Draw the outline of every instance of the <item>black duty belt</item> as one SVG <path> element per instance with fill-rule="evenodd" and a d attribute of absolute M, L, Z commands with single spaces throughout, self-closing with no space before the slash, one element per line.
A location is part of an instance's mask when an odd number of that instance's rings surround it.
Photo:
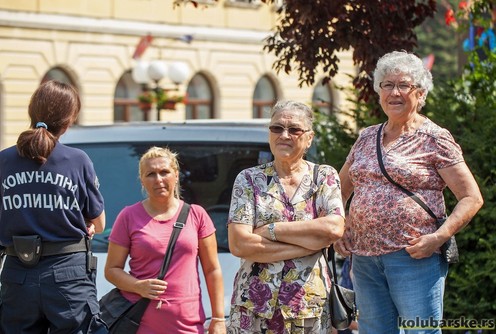
<path fill-rule="evenodd" d="M 80 252 L 84 252 L 88 251 L 85 238 L 78 241 L 51 242 L 42 242 L 42 251 L 41 256 L 49 256 Z M 14 246 L 8 246 L 5 250 L 7 255 L 12 256 L 17 256 L 15 251 Z"/>

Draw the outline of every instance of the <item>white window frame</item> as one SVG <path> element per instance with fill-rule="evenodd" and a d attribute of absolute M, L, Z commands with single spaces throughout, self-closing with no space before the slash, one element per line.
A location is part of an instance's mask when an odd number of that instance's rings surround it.
<path fill-rule="evenodd" d="M 249 8 L 255 8 L 253 9 L 259 8 L 262 4 L 261 0 L 226 0 L 225 5 L 225 6 L 230 7 Z"/>

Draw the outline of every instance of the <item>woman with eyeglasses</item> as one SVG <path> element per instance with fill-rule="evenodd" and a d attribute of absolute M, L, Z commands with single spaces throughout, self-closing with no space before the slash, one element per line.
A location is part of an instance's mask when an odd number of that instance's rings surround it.
<path fill-rule="evenodd" d="M 272 333 L 277 334 L 330 333 L 330 321 L 326 304 L 326 291 L 329 287 L 325 261 L 321 251 L 342 236 L 344 229 L 344 213 L 338 174 L 335 169 L 327 165 L 316 166 L 303 158 L 307 150 L 311 146 L 314 135 L 312 130 L 313 112 L 306 104 L 292 101 L 282 101 L 273 106 L 269 129 L 269 143 L 274 158 L 272 162 L 240 171 L 234 183 L 228 222 L 229 247 L 233 255 L 241 258 L 241 264 L 234 283 L 228 333 Z"/>
<path fill-rule="evenodd" d="M 433 327 L 436 321 L 442 319 L 444 287 L 448 269 L 448 264 L 440 253 L 440 247 L 467 224 L 482 206 L 483 200 L 477 184 L 464 160 L 461 149 L 448 130 L 442 128 L 420 113 L 428 93 L 433 86 L 431 73 L 424 66 L 422 60 L 410 53 L 394 51 L 380 58 L 374 73 L 374 87 L 380 98 L 380 104 L 388 119 L 384 124 L 371 126 L 363 130 L 352 148 L 340 173 L 344 204 L 353 196 L 349 208 L 345 236 L 334 245 L 335 250 L 344 256 L 352 256 L 353 283 L 359 315 L 359 334 L 400 333 L 400 327 L 404 327 L 406 333 L 442 333 L 440 328 L 407 329 L 413 323 Z M 379 162 L 381 156 L 384 169 L 393 181 L 417 196 L 439 219 L 447 214 L 442 191 L 447 186 L 459 200 L 442 226 L 438 229 L 434 218 L 417 202 L 397 186 L 390 182 L 381 169 Z"/>

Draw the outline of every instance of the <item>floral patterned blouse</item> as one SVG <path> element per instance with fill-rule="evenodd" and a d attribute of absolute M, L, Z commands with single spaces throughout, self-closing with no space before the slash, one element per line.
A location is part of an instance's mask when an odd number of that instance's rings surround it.
<path fill-rule="evenodd" d="M 313 181 L 313 172 L 314 164 L 307 162 L 309 172 L 303 179 L 292 199 L 287 198 L 272 162 L 243 170 L 236 178 L 233 189 L 229 219 L 229 223 L 249 224 L 256 228 L 274 222 L 282 222 L 310 220 L 317 216 L 338 215 L 343 216 L 344 212 L 341 197 L 341 189 L 338 174 L 332 166 L 320 165 L 318 172 L 317 185 Z M 244 307 L 261 317 L 271 319 L 275 310 L 279 308 L 285 319 L 298 319 L 320 317 L 326 297 L 326 291 L 329 287 L 329 280 L 324 259 L 320 251 L 310 256 L 272 263 L 259 263 L 241 259 L 240 268 L 235 278 L 231 304 Z M 316 193 L 315 206 L 318 213 L 314 213 L 313 199 Z"/>
<path fill-rule="evenodd" d="M 354 188 L 354 194 L 350 204 L 348 223 L 352 237 L 352 253 L 365 256 L 375 256 L 390 253 L 405 248 L 410 239 L 434 232 L 436 228 L 434 219 L 417 203 L 388 181 L 383 175 L 378 164 L 376 148 L 376 137 L 380 125 L 375 125 L 364 129 L 348 155 L 349 175 Z M 439 217 L 445 216 L 443 189 L 447 186 L 437 171 L 464 161 L 461 148 L 454 140 L 449 131 L 440 127 L 425 117 L 424 123 L 416 130 L 402 135 L 386 149 L 381 145 L 385 169 L 393 180 L 414 193 Z"/>

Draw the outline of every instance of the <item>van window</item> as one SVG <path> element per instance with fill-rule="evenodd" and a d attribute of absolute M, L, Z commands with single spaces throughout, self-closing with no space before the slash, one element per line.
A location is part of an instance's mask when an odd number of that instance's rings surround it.
<path fill-rule="evenodd" d="M 229 252 L 226 226 L 233 182 L 238 173 L 243 169 L 271 161 L 272 157 L 268 144 L 250 144 L 240 143 L 233 144 L 217 142 L 213 143 L 163 143 L 157 142 L 137 143 L 126 143 L 74 144 L 70 145 L 84 150 L 90 157 L 94 164 L 100 183 L 100 189 L 105 199 L 106 221 L 106 228 L 103 234 L 95 235 L 92 243 L 94 252 L 106 252 L 108 245 L 108 236 L 117 215 L 124 206 L 131 205 L 145 198 L 138 176 L 138 167 L 139 159 L 144 152 L 152 146 L 166 146 L 178 154 L 181 169 L 180 173 L 181 195 L 186 202 L 200 205 L 205 208 L 213 220 L 217 230 L 218 252 Z"/>

